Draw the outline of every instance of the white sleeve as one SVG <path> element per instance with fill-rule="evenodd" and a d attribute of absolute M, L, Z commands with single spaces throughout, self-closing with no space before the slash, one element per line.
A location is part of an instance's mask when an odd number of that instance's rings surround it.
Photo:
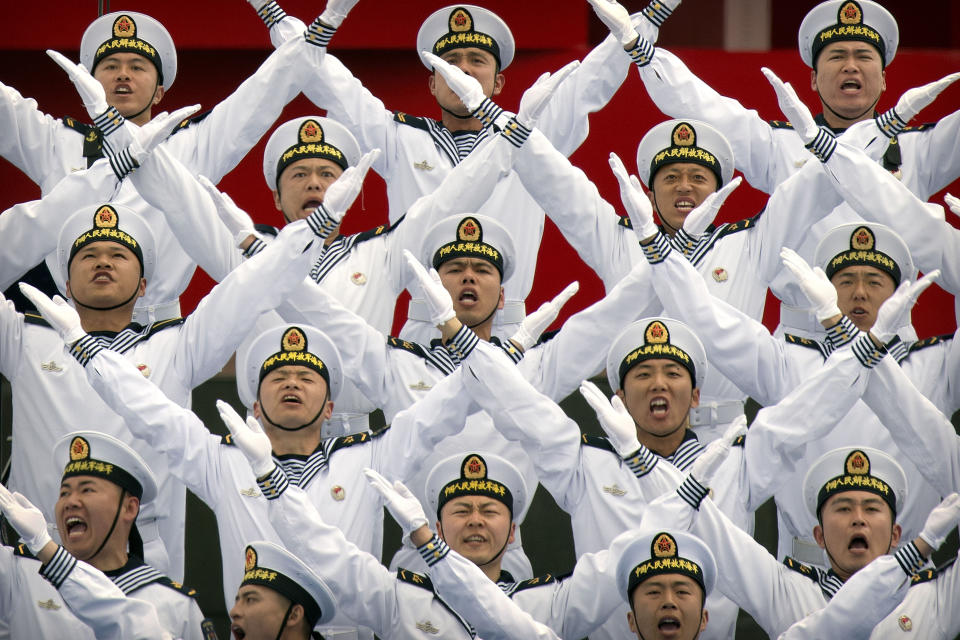
<path fill-rule="evenodd" d="M 313 233 L 305 221 L 298 221 L 285 226 L 276 239 L 268 244 L 264 250 L 235 269 L 203 298 L 194 312 L 187 317 L 180 332 L 173 364 L 191 389 L 219 372 L 261 314 L 275 308 L 292 293 L 304 279 L 322 242 Z"/>
<path fill-rule="evenodd" d="M 130 175 L 130 180 L 145 201 L 163 213 L 164 218 L 179 243 L 191 260 L 195 261 L 210 277 L 219 283 L 242 262 L 242 253 L 236 246 L 234 237 L 218 216 L 215 204 L 207 192 L 187 169 L 161 145 L 148 156 L 137 170 Z"/>
<path fill-rule="evenodd" d="M 16 376 L 23 352 L 24 315 L 17 311 L 12 301 L 5 300 L 0 303 L 0 373 L 8 379 L 12 379 Z"/>
<path fill-rule="evenodd" d="M 917 175 L 925 179 L 926 193 L 920 194 L 923 199 L 941 190 L 960 176 L 960 156 L 957 152 L 957 141 L 960 137 L 960 109 L 938 121 L 932 128 L 919 132 L 900 135 L 921 136 L 922 142 L 916 146 L 921 152 L 911 159 L 915 163 Z"/>
<path fill-rule="evenodd" d="M 747 110 L 738 101 L 722 96 L 693 74 L 679 58 L 667 50 L 658 47 L 649 65 L 637 69 L 651 99 L 661 111 L 673 118 L 691 118 L 703 121 L 725 133 L 732 147 L 737 167 L 754 188 L 770 193 L 796 169 L 792 160 L 787 157 L 783 140 L 778 139 L 770 125 L 760 117 L 755 110 Z M 764 82 L 757 69 L 757 83 Z M 797 146 L 802 150 L 802 144 L 797 140 Z"/>
<path fill-rule="evenodd" d="M 0 214 L 0 234 L 7 248 L 0 253 L 0 291 L 4 290 L 30 269 L 44 260 L 46 256 L 56 251 L 58 236 L 64 222 L 82 207 L 109 201 L 117 188 L 117 181 L 108 163 L 103 161 L 94 164 L 91 168 L 65 176 L 41 199 L 15 205 Z"/>
<path fill-rule="evenodd" d="M 583 260 L 603 281 L 606 289 L 610 290 L 629 270 L 634 263 L 642 259 L 635 234 L 619 224 L 620 220 L 613 207 L 601 197 L 596 187 L 581 170 L 572 165 L 566 157 L 551 145 L 548 139 L 537 129 L 533 129 L 526 141 L 514 154 L 513 166 L 525 188 L 558 227 Z"/>
<path fill-rule="evenodd" d="M 399 618 L 396 579 L 378 560 L 349 541 L 339 529 L 324 522 L 320 514 L 301 489 L 290 485 L 278 497 L 268 500 L 269 518 L 286 549 L 296 550 L 296 555 L 322 578 L 337 596 L 337 607 L 346 617 L 371 628 L 379 637 L 389 637 Z"/>
<path fill-rule="evenodd" d="M 870 637 L 874 627 L 895 609 L 906 596 L 912 581 L 892 555 L 884 555 L 877 558 L 851 576 L 824 607 L 790 626 L 788 630 L 779 636 L 777 640 L 808 640 L 818 638 L 841 638 L 852 640 L 865 640 Z"/>
<path fill-rule="evenodd" d="M 430 568 L 431 581 L 439 597 L 474 626 L 478 636 L 488 640 L 561 640 L 549 627 L 538 622 L 509 598 L 496 583 L 488 578 L 477 565 L 455 552 L 435 535 L 430 541 L 417 548 Z"/>
<path fill-rule="evenodd" d="M 854 210 L 866 220 L 878 222 L 889 226 L 901 236 L 909 248 L 914 261 L 920 272 L 927 273 L 940 268 L 943 272 L 938 284 L 952 294 L 960 293 L 960 231 L 931 213 L 927 206 L 890 173 L 859 150 L 839 140 L 836 150 L 824 165 L 832 186 Z"/>
<path fill-rule="evenodd" d="M 534 388 L 558 402 L 576 390 L 581 382 L 604 368 L 606 354 L 615 336 L 632 321 L 647 316 L 655 315 L 661 307 L 650 282 L 650 267 L 642 258 L 601 300 L 571 316 L 553 338 L 528 350 L 517 366 Z"/>
<path fill-rule="evenodd" d="M 135 598 L 128 598 L 105 574 L 88 564 L 78 560 L 59 545 L 54 557 L 40 568 L 40 574 L 54 585 L 73 614 L 92 629 L 98 640 L 172 640 L 172 636 L 162 628 L 153 604 Z"/>
<path fill-rule="evenodd" d="M 936 581 L 936 600 L 935 611 L 938 623 L 943 629 L 943 637 L 956 637 L 960 632 L 960 558 L 956 558 L 950 567 L 938 573 Z"/>
<path fill-rule="evenodd" d="M 783 351 L 783 343 L 773 337 L 763 325 L 710 293 L 701 276 L 683 256 L 663 242 L 664 259 L 654 264 L 652 282 L 668 316 L 678 319 L 688 325 L 704 344 L 709 362 L 746 394 L 764 406 L 776 403 L 790 392 L 800 381 Z"/>
<path fill-rule="evenodd" d="M 863 397 L 865 403 L 878 417 L 897 445 L 917 468 L 926 480 L 943 496 L 960 490 L 960 439 L 948 417 L 918 390 L 893 358 L 888 355 L 875 367 Z"/>
<path fill-rule="evenodd" d="M 221 438 L 210 433 L 196 415 L 173 402 L 154 384 L 145 378 L 133 364 L 114 351 L 92 347 L 87 361 L 83 362 L 89 383 L 106 404 L 121 417 L 133 435 L 147 442 L 166 458 L 171 474 L 178 478 L 211 508 L 219 501 L 222 476 L 220 450 Z M 83 350 L 85 338 L 76 344 Z"/>
<path fill-rule="evenodd" d="M 0 155 L 26 174 L 34 182 L 42 186 L 49 171 L 59 169 L 60 163 L 57 152 L 57 128 L 64 126 L 52 117 L 39 111 L 35 99 L 25 98 L 13 88 L 0 83 L 0 130 L 3 134 L 0 138 Z"/>
<path fill-rule="evenodd" d="M 280 115 L 285 106 L 299 93 L 301 83 L 309 72 L 304 67 L 298 47 L 303 39 L 286 44 L 275 50 L 250 78 L 246 80 L 229 96 L 212 109 L 206 117 L 171 136 L 162 144 L 192 172 L 204 175 L 216 184 L 244 158 Z"/>

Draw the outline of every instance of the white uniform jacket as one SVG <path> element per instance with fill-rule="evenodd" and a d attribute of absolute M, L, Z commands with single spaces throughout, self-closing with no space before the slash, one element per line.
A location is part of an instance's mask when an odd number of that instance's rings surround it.
<path fill-rule="evenodd" d="M 224 575 L 223 585 L 227 604 L 232 602 L 243 575 L 243 549 L 252 540 L 280 541 L 268 515 L 266 501 L 242 452 L 228 439 L 211 434 L 193 413 L 169 401 L 155 386 L 144 380 L 128 362 L 109 350 L 99 350 L 85 367 L 91 385 L 107 404 L 123 416 L 134 433 L 148 442 L 166 460 L 172 474 L 179 478 L 213 510 L 217 518 Z M 378 493 L 369 486 L 361 470 L 370 466 L 388 478 L 408 479 L 422 459 L 413 452 L 429 451 L 437 440 L 461 430 L 471 404 L 459 399 L 460 377 L 454 374 L 437 384 L 433 393 L 394 418 L 392 426 L 375 436 L 365 433 L 324 440 L 310 456 L 286 454 L 276 457 L 291 482 L 304 490 L 311 501 L 332 524 L 340 528 L 356 545 L 370 553 L 380 554 L 382 532 L 382 505 Z"/>
<path fill-rule="evenodd" d="M 694 118 L 707 122 L 726 136 L 732 146 L 737 167 L 753 187 L 771 194 L 787 178 L 813 158 L 788 123 L 763 121 L 755 111 L 746 109 L 736 100 L 722 96 L 693 74 L 680 59 L 668 51 L 658 47 L 650 64 L 639 68 L 639 74 L 651 98 L 660 110 L 674 118 Z M 956 141 L 960 135 L 960 110 L 936 123 L 906 128 L 884 152 L 882 164 L 888 171 L 894 171 L 903 184 L 922 201 L 960 176 L 960 156 L 956 152 Z M 816 334 L 820 329 L 806 310 L 796 310 L 807 303 L 787 272 L 782 271 L 771 287 L 790 309 L 781 308 L 781 325 Z M 797 250 L 808 262 L 812 261 L 817 244 L 826 232 L 837 225 L 861 219 L 852 208 L 845 204 L 837 208 L 806 231 Z M 822 116 L 817 116 L 818 125 L 827 126 Z"/>
<path fill-rule="evenodd" d="M 215 183 L 236 166 L 278 117 L 285 105 L 299 92 L 303 77 L 302 49 L 297 42 L 277 50 L 227 98 L 207 113 L 187 121 L 162 145 L 193 173 L 205 175 Z M 15 89 L 0 85 L 0 155 L 19 168 L 46 193 L 70 173 L 85 169 L 102 154 L 102 136 L 98 130 L 69 117 L 58 119 L 39 111 L 35 100 L 22 97 Z M 135 319 L 142 324 L 179 316 L 178 297 L 188 285 L 196 266 L 177 243 L 161 213 L 144 201 L 126 179 L 111 201 L 134 208 L 151 226 L 157 244 L 156 253 L 162 257 L 155 280 L 139 303 Z M 45 256 L 45 249 L 28 242 L 17 249 L 38 262 Z M 47 259 L 50 271 L 62 292 L 65 285 L 55 259 Z M 51 225 L 47 230 L 55 242 L 60 226 Z M 50 242 L 37 237 L 34 242 L 38 245 Z"/>
<path fill-rule="evenodd" d="M 779 402 L 822 366 L 825 358 L 837 346 L 854 336 L 849 325 L 840 324 L 825 343 L 790 335 L 781 340 L 772 337 L 764 326 L 722 301 L 714 298 L 705 290 L 702 279 L 678 253 L 658 241 L 666 250 L 661 252 L 663 259 L 654 264 L 654 284 L 669 316 L 678 318 L 690 326 L 703 343 L 711 362 L 746 394 L 765 407 Z M 802 480 L 808 466 L 822 454 L 839 447 L 868 445 L 885 451 L 902 463 L 911 493 L 911 499 L 898 516 L 906 541 L 915 538 L 929 513 L 939 502 L 940 494 L 924 478 L 915 465 L 903 455 L 894 440 L 880 425 L 877 416 L 860 400 L 840 422 L 840 426 L 825 436 L 807 444 L 803 458 L 795 461 L 794 471 L 783 478 L 782 488 L 776 495 L 780 525 L 779 557 L 803 554 L 791 545 L 793 537 L 805 542 L 816 556 L 811 533 L 816 522 L 807 509 L 801 497 Z M 936 404 L 956 408 L 957 357 L 953 352 L 953 340 L 937 339 L 914 344 L 909 352 L 898 340 L 895 348 L 905 372 L 918 388 Z M 814 558 L 803 555 L 802 562 L 816 562 Z M 781 470 L 771 466 L 766 472 L 774 474 Z"/>
<path fill-rule="evenodd" d="M 13 439 L 10 487 L 22 493 L 42 510 L 48 522 L 55 522 L 53 512 L 61 471 L 50 466 L 50 449 L 61 437 L 78 428 L 93 426 L 126 442 L 141 454 L 153 470 L 159 486 L 158 498 L 144 507 L 138 520 L 145 543 L 145 558 L 151 565 L 177 580 L 182 578 L 185 492 L 181 483 L 169 474 L 166 461 L 151 447 L 131 434 L 121 417 L 92 393 L 81 365 L 65 354 L 61 337 L 39 316 L 19 314 L 9 302 L 0 305 L 0 371 L 11 383 L 13 398 Z M 144 326 L 133 323 L 120 332 L 95 332 L 90 339 L 131 362 L 172 401 L 181 406 L 189 406 L 191 390 L 220 370 L 260 312 L 274 307 L 298 281 L 286 274 L 303 273 L 312 256 L 301 251 L 314 237 L 305 223 L 289 233 L 263 256 L 250 262 L 212 290 L 189 318 L 163 321 Z"/>

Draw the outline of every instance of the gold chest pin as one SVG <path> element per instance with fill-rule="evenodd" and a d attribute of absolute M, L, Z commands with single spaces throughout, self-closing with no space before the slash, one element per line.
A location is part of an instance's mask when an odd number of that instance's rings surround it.
<path fill-rule="evenodd" d="M 351 282 L 355 285 L 362 286 L 366 284 L 367 278 L 365 274 L 361 272 L 354 272 L 350 277 Z"/>
<path fill-rule="evenodd" d="M 334 500 L 339 501 L 343 501 L 345 498 L 345 491 L 343 487 L 339 485 L 336 485 L 331 488 L 330 493 Z"/>
<path fill-rule="evenodd" d="M 907 615 L 902 615 L 898 620 L 898 624 L 902 631 L 912 631 L 912 621 Z"/>
<path fill-rule="evenodd" d="M 431 171 L 435 168 L 429 164 L 427 160 L 420 162 L 416 162 L 413 164 L 414 168 L 419 170 L 426 171 Z"/>
<path fill-rule="evenodd" d="M 716 282 L 721 283 L 727 281 L 729 277 L 727 270 L 721 267 L 712 270 L 712 277 Z"/>

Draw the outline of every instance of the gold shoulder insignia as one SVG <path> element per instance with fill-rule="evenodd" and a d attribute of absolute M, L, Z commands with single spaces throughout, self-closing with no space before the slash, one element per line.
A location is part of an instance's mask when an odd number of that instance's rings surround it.
<path fill-rule="evenodd" d="M 814 581 L 817 581 L 816 572 L 809 566 L 799 562 L 788 556 L 784 558 L 783 564 L 790 569 L 807 577 Z"/>
<path fill-rule="evenodd" d="M 939 344 L 947 340 L 951 340 L 953 336 L 951 333 L 946 335 L 932 336 L 915 342 L 909 347 L 908 351 L 911 353 Z"/>
<path fill-rule="evenodd" d="M 745 434 L 739 436 L 733 441 L 732 446 L 736 446 L 743 447 L 745 446 L 745 442 L 746 436 Z"/>
<path fill-rule="evenodd" d="M 938 571 L 934 569 L 929 569 L 918 572 L 911 577 L 911 586 L 931 581 L 937 578 Z"/>
<path fill-rule="evenodd" d="M 406 569 L 398 568 L 397 575 L 397 579 L 403 582 L 422 588 L 426 590 L 433 591 L 432 583 L 429 577 Z"/>
<path fill-rule="evenodd" d="M 370 433 L 366 432 L 362 432 L 334 438 L 335 439 L 329 450 L 328 455 L 332 455 L 336 451 L 352 446 L 364 443 L 369 441 L 371 437 Z"/>
<path fill-rule="evenodd" d="M 788 121 L 770 120 L 772 121 L 768 121 L 769 126 L 776 129 L 794 129 L 793 125 Z"/>
<path fill-rule="evenodd" d="M 632 229 L 632 223 L 628 216 L 619 216 L 618 224 L 628 229 Z"/>
<path fill-rule="evenodd" d="M 581 441 L 583 445 L 595 448 L 602 449 L 616 453 L 616 451 L 609 439 L 603 436 L 595 436 L 586 434 L 582 434 Z"/>
<path fill-rule="evenodd" d="M 526 589 L 533 587 L 551 584 L 557 582 L 556 578 L 551 574 L 545 574 L 545 575 L 534 577 L 530 579 L 522 581 L 516 584 L 514 591 L 514 593 Z"/>

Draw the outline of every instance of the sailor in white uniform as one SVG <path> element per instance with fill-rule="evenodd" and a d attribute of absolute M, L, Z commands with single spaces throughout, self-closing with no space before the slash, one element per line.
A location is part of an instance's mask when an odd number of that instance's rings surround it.
<path fill-rule="evenodd" d="M 64 533 L 63 546 L 39 544 L 50 539 L 41 512 L 31 506 L 31 518 L 21 511 L 29 502 L 20 493 L 20 502 L 8 502 L 2 507 L 12 524 L 20 531 L 25 543 L 2 551 L 5 589 L 0 607 L 14 637 L 57 637 L 78 632 L 84 637 L 101 637 L 99 627 L 83 632 L 72 612 L 79 614 L 67 595 L 62 599 L 56 592 L 74 564 L 81 560 L 86 568 L 76 576 L 102 572 L 99 577 L 112 581 L 120 595 L 151 603 L 161 628 L 172 637 L 197 640 L 207 640 L 211 623 L 204 618 L 193 598 L 194 592 L 173 582 L 137 557 L 142 545 L 136 524 L 140 503 L 147 504 L 156 497 L 157 487 L 153 475 L 142 458 L 128 446 L 113 437 L 94 431 L 78 431 L 66 435 L 54 448 L 54 458 L 58 467 L 63 468 L 60 496 L 56 503 L 57 521 Z M 0 491 L 0 501 L 7 501 L 12 496 L 3 487 Z M 54 584 L 42 581 L 37 570 L 43 563 L 42 574 Z M 22 529 L 32 527 L 34 520 L 38 530 L 27 534 Z M 63 561 L 50 558 L 54 550 Z M 103 611 L 110 611 L 110 605 L 104 600 Z"/>

